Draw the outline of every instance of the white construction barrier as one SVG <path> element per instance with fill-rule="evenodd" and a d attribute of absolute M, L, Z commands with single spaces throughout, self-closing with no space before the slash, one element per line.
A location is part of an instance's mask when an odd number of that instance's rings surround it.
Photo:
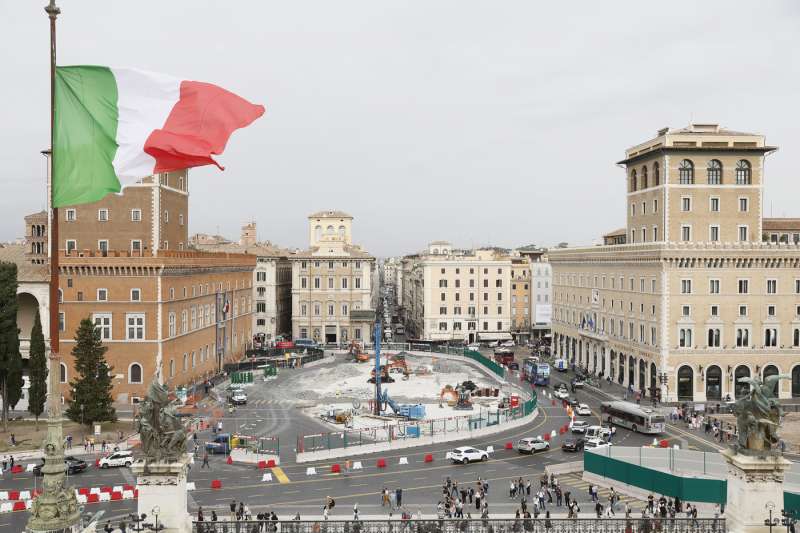
<path fill-rule="evenodd" d="M 550 438 L 554 438 L 558 435 L 557 434 L 556 430 L 552 430 L 550 436 L 552 437 Z"/>
<path fill-rule="evenodd" d="M 0 491 L 0 500 L 4 501 L 7 500 L 8 500 L 8 491 Z"/>
<path fill-rule="evenodd" d="M 262 482 L 269 482 L 273 480 L 272 474 L 270 473 L 264 473 L 262 477 Z"/>
<path fill-rule="evenodd" d="M 186 485 L 186 490 L 188 491 L 192 491 L 196 490 L 196 483 L 194 482 L 187 482 Z"/>
<path fill-rule="evenodd" d="M 77 500 L 79 504 L 86 504 L 88 499 L 87 496 L 88 495 L 78 494 L 77 496 Z"/>
<path fill-rule="evenodd" d="M 490 446 L 487 446 L 486 451 L 488 453 L 493 453 L 494 451 L 494 447 L 492 445 L 488 445 Z"/>
<path fill-rule="evenodd" d="M 89 493 L 92 494 L 100 494 L 101 492 L 100 487 L 91 487 Z"/>
<path fill-rule="evenodd" d="M 125 490 L 127 491 L 123 491 L 122 496 L 124 500 L 133 499 L 135 498 L 135 492 L 132 490 Z"/>
<path fill-rule="evenodd" d="M 37 464 L 30 463 L 32 464 L 27 464 L 26 467 L 25 471 L 28 472 L 33 472 L 36 465 Z"/>
<path fill-rule="evenodd" d="M 19 496 L 19 500 L 30 500 L 31 498 L 31 492 L 27 490 L 23 491 L 20 491 Z"/>
<path fill-rule="evenodd" d="M 9 502 L 5 502 L 5 503 L 0 504 L 0 513 L 7 513 L 12 511 L 13 509 L 13 503 Z"/>
<path fill-rule="evenodd" d="M 352 466 L 351 469 L 354 470 L 358 470 L 363 469 L 362 462 L 360 461 L 355 461 Z"/>
<path fill-rule="evenodd" d="M 26 508 L 27 510 L 31 509 L 33 500 L 26 500 L 25 505 L 26 503 Z"/>
<path fill-rule="evenodd" d="M 408 459 L 407 457 L 400 457 L 399 462 L 400 465 L 407 465 L 409 464 Z"/>
<path fill-rule="evenodd" d="M 123 486 L 113 486 L 112 491 L 113 492 L 122 492 L 123 490 Z M 187 484 L 188 486 L 188 483 Z"/>
<path fill-rule="evenodd" d="M 308 467 L 306 473 L 307 476 L 316 475 L 316 471 L 315 467 Z"/>
<path fill-rule="evenodd" d="M 99 495 L 99 501 L 102 502 L 106 502 L 110 501 L 110 493 L 102 493 L 102 491 Z"/>

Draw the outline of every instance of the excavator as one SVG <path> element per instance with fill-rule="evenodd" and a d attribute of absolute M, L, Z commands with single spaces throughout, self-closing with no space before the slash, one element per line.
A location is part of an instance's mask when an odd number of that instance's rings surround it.
<path fill-rule="evenodd" d="M 368 353 L 364 352 L 361 344 L 355 341 L 352 341 L 349 348 L 349 353 L 353 356 L 355 361 L 360 363 L 365 362 L 370 362 L 371 357 Z"/>

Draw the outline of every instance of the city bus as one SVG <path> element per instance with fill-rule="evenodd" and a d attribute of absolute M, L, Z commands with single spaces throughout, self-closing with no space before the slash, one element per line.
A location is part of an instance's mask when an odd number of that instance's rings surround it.
<path fill-rule="evenodd" d="M 601 414 L 602 420 L 620 426 L 625 427 L 633 431 L 648 434 L 657 434 L 662 433 L 665 429 L 666 421 L 664 416 L 651 409 L 645 408 L 630 402 L 622 401 L 610 401 L 601 403 Z"/>
<path fill-rule="evenodd" d="M 546 363 L 538 363 L 536 366 L 536 373 L 534 381 L 533 381 L 535 385 L 542 386 L 548 386 L 550 381 L 550 365 Z"/>

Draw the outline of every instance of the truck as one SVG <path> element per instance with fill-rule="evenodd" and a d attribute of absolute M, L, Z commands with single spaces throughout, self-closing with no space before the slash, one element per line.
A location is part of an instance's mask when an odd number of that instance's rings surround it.
<path fill-rule="evenodd" d="M 554 360 L 554 367 L 560 372 L 567 372 L 567 371 L 569 367 L 567 360 L 562 358 L 561 358 Z"/>
<path fill-rule="evenodd" d="M 496 348 L 494 351 L 494 360 L 499 363 L 503 365 L 511 365 L 514 361 L 514 353 L 512 350 L 505 348 Z"/>
<path fill-rule="evenodd" d="M 550 381 L 550 374 L 551 372 L 550 365 L 546 363 L 536 363 L 536 372 L 535 377 L 533 383 L 539 386 L 548 386 Z"/>

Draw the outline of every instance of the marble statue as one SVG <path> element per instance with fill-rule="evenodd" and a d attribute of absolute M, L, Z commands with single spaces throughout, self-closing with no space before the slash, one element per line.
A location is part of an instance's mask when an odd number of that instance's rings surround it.
<path fill-rule="evenodd" d="M 779 442 L 778 431 L 783 411 L 774 393 L 775 386 L 780 379 L 790 379 L 789 375 L 773 375 L 763 379 L 746 377 L 737 379 L 739 383 L 748 383 L 751 387 L 749 394 L 735 403 L 734 412 L 737 421 L 738 437 L 735 447 L 736 452 L 751 455 L 762 455 L 766 453 L 772 453 L 774 446 Z"/>
<path fill-rule="evenodd" d="M 169 401 L 168 390 L 155 379 L 149 385 L 147 395 L 141 404 L 139 416 L 137 418 L 137 430 L 140 434 L 142 447 L 146 462 L 175 461 L 186 452 L 186 446 L 187 434 L 176 412 L 177 401 Z"/>

